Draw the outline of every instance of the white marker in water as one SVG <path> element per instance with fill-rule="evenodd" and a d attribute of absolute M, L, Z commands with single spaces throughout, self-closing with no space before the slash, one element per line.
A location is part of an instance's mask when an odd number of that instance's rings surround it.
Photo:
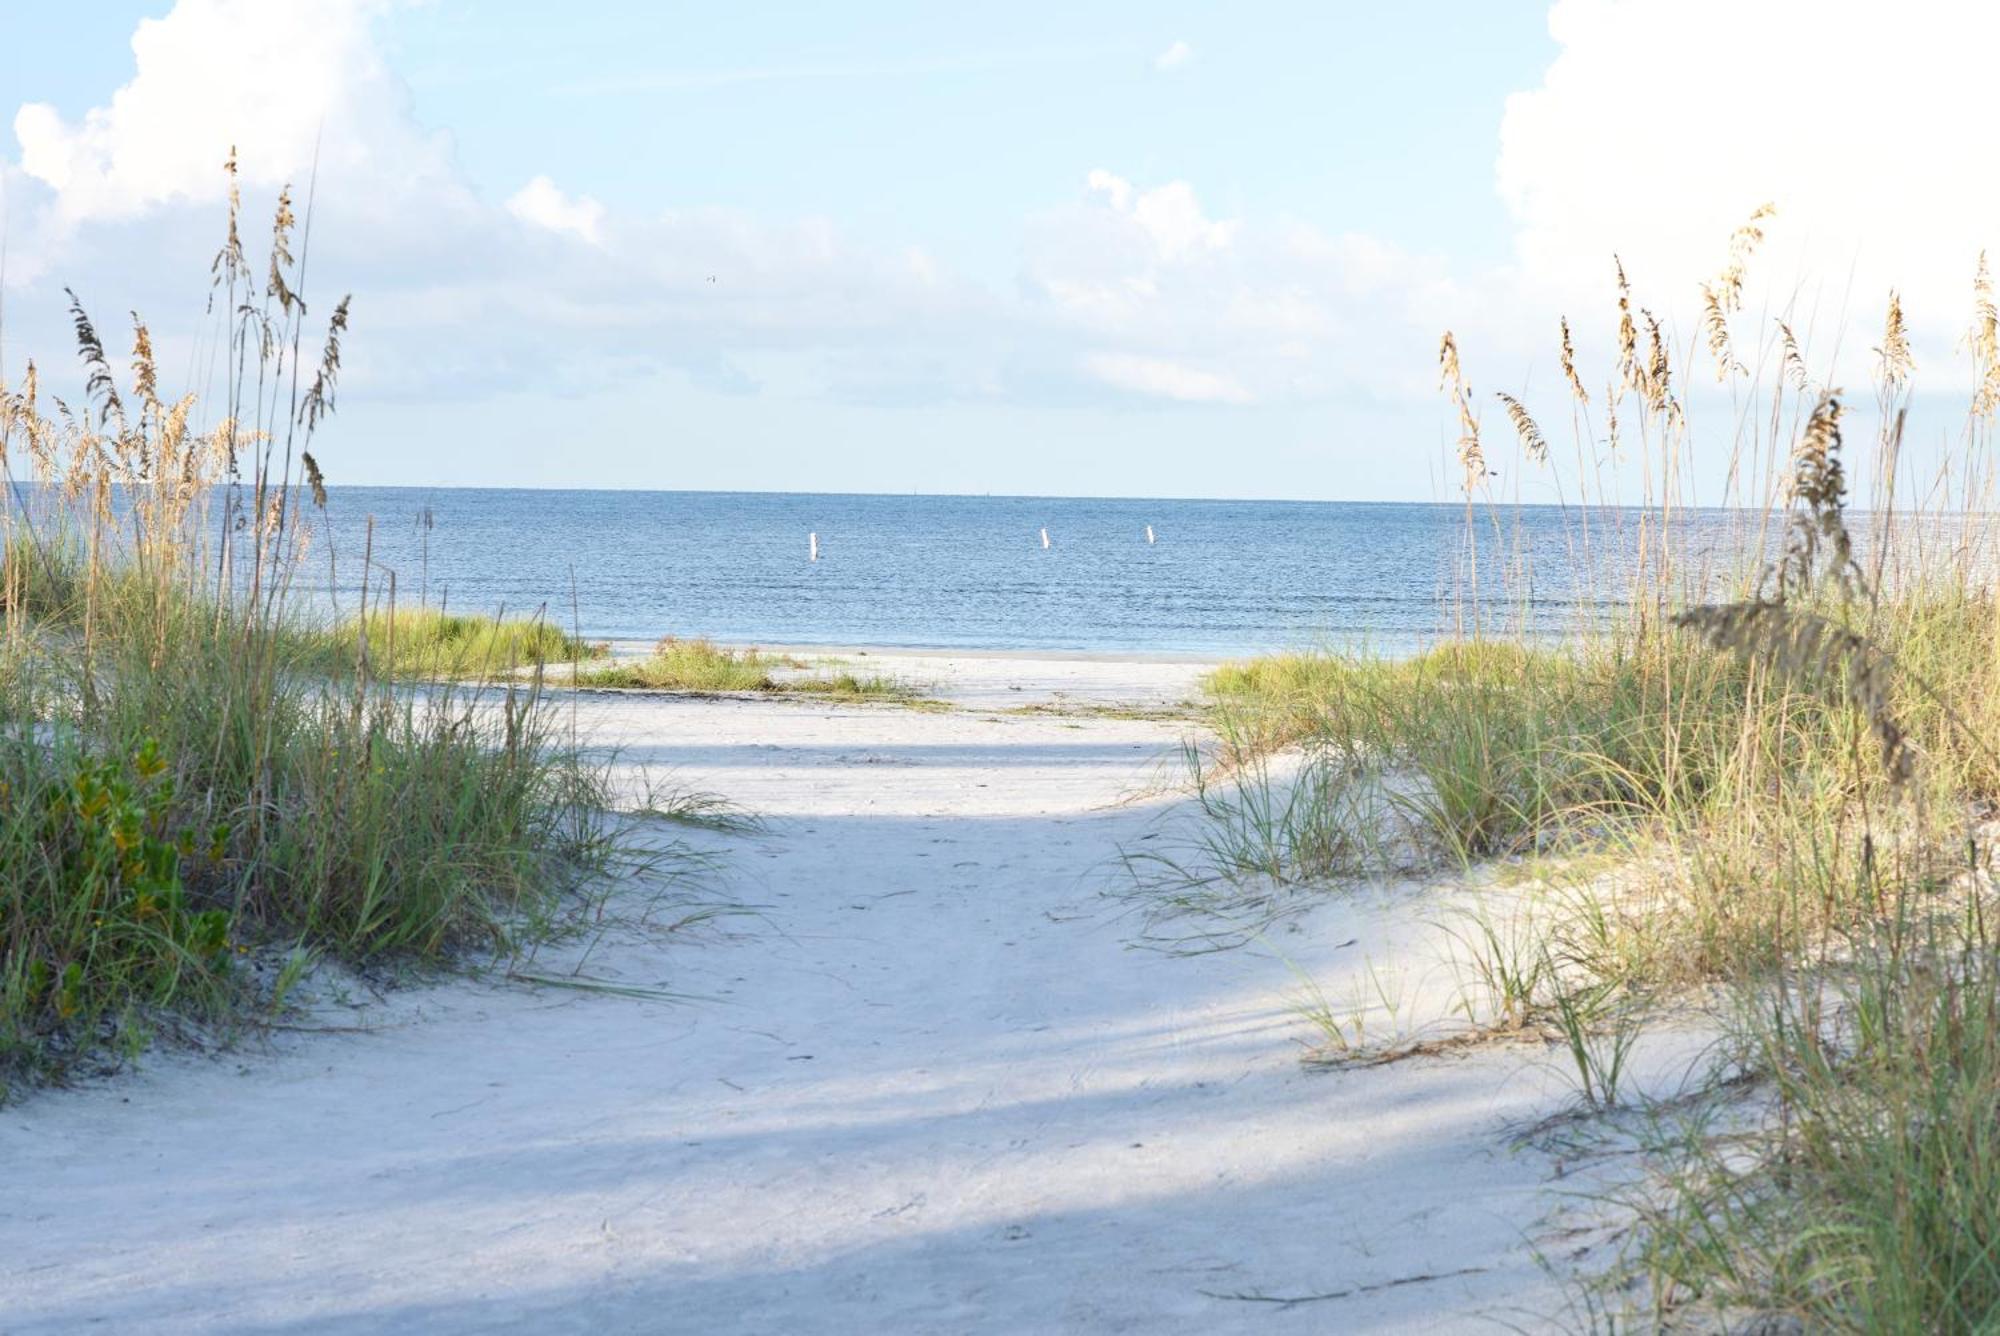
<path fill-rule="evenodd" d="M 1040 531 L 1041 545 L 1044 550 L 1049 549 L 1051 545 L 1047 529 L 1044 526 Z"/>
<path fill-rule="evenodd" d="M 1155 543 L 1155 537 L 1153 528 L 1150 524 L 1145 527 L 1146 542 L 1150 545 Z"/>
<path fill-rule="evenodd" d="M 809 534 L 809 560 L 815 563 L 818 559 L 819 547 L 817 535 L 816 531 Z"/>

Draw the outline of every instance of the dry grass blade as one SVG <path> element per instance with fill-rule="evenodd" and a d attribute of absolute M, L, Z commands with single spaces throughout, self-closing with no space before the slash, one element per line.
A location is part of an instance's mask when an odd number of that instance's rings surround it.
<path fill-rule="evenodd" d="M 303 313 L 303 303 L 289 285 L 286 274 L 293 264 L 293 257 L 289 248 L 289 238 L 296 221 L 291 205 L 290 188 L 288 184 L 280 190 L 273 224 L 266 293 L 278 301 L 281 309 L 289 313 L 295 308 Z"/>
<path fill-rule="evenodd" d="M 310 450 L 302 451 L 301 460 L 305 475 L 315 506 L 323 510 L 328 502 L 324 479 L 320 466 Z"/>
<path fill-rule="evenodd" d="M 1561 321 L 1560 366 L 1577 404 L 1587 408 L 1589 404 L 1589 397 L 1575 369 L 1575 356 L 1568 319 L 1564 316 Z"/>
<path fill-rule="evenodd" d="M 1704 309 L 1703 324 L 1709 350 L 1716 361 L 1718 381 L 1726 380 L 1731 371 L 1748 374 L 1734 356 L 1728 329 L 1728 317 L 1741 309 L 1743 288 L 1749 260 L 1765 237 L 1761 223 L 1775 214 L 1775 207 L 1767 202 L 1754 211 L 1746 222 L 1735 230 L 1730 239 L 1726 267 L 1715 279 L 1701 285 Z"/>
<path fill-rule="evenodd" d="M 1898 293 L 1892 289 L 1889 295 L 1882 345 L 1876 349 L 1881 382 L 1893 392 L 1906 386 L 1915 367 Z"/>
<path fill-rule="evenodd" d="M 1780 318 L 1776 323 L 1781 335 L 1781 376 L 1791 383 L 1798 392 L 1803 393 L 1809 391 L 1810 379 L 1798 342 L 1790 326 Z"/>
<path fill-rule="evenodd" d="M 133 377 L 134 391 L 148 409 L 157 412 L 159 406 L 156 362 L 148 328 L 135 310 L 132 314 L 134 326 Z"/>
<path fill-rule="evenodd" d="M 1519 400 L 1504 392 L 1498 392 L 1497 396 L 1503 403 L 1523 448 L 1530 458 L 1539 464 L 1547 465 L 1549 454 L 1548 443 L 1537 423 Z"/>
<path fill-rule="evenodd" d="M 1727 265 L 1712 284 L 1703 284 L 1704 293 L 1713 292 L 1719 309 L 1725 316 L 1741 309 L 1743 287 L 1749 261 L 1765 236 L 1761 223 L 1777 214 L 1775 206 L 1767 202 L 1753 211 L 1748 220 L 1734 231 L 1729 240 Z"/>
<path fill-rule="evenodd" d="M 228 218 L 226 239 L 211 265 L 212 286 L 233 286 L 242 275 L 246 267 L 245 255 L 241 241 L 239 224 L 241 200 L 237 151 L 233 144 L 223 167 L 228 180 Z"/>
<path fill-rule="evenodd" d="M 1996 307 L 1986 252 L 1982 250 L 1978 259 L 1973 286 L 1974 300 L 1974 319 L 1961 344 L 1973 355 L 1977 380 L 1971 411 L 1975 418 L 1990 419 L 2000 405 L 2000 312 Z"/>
<path fill-rule="evenodd" d="M 1440 388 L 1450 392 L 1461 386 L 1463 380 L 1458 351 L 1453 333 L 1448 330 L 1443 333 L 1440 345 L 1439 357 L 1441 373 L 1440 378 Z"/>
<path fill-rule="evenodd" d="M 1628 389 L 1643 393 L 1643 369 L 1639 359 L 1637 344 L 1637 328 L 1632 316 L 1629 282 L 1620 258 L 1614 255 L 1618 296 L 1617 307 L 1619 312 L 1617 369 L 1620 381 Z"/>
<path fill-rule="evenodd" d="M 1709 350 L 1716 363 L 1716 379 L 1723 382 L 1732 370 L 1739 371 L 1743 369 L 1735 358 L 1730 340 L 1722 297 L 1718 290 L 1703 283 L 1703 326 Z"/>
<path fill-rule="evenodd" d="M 1486 472 L 1477 419 L 1472 411 L 1470 391 L 1463 378 L 1455 337 L 1449 330 L 1442 335 L 1439 356 L 1441 371 L 1441 385 L 1457 410 L 1460 426 L 1460 436 L 1456 446 L 1463 471 L 1463 485 L 1468 497 Z"/>
<path fill-rule="evenodd" d="M 341 363 L 341 340 L 348 327 L 351 294 L 342 297 L 329 320 L 320 366 L 301 403 L 298 420 L 309 433 L 316 427 L 324 415 L 332 410 L 336 385 Z M 318 464 L 311 464 L 308 471 L 317 475 Z"/>
<path fill-rule="evenodd" d="M 1677 424 L 1681 420 L 1681 410 L 1671 391 L 1671 368 L 1668 346 L 1658 319 L 1648 310 L 1641 310 L 1648 329 L 1648 353 L 1638 385 L 1649 410 Z"/>
<path fill-rule="evenodd" d="M 125 422 L 124 411 L 101 339 L 75 292 L 66 287 L 78 350 L 87 372 L 86 387 L 87 401 L 98 408 L 98 424 L 103 425 L 115 418 L 122 430 Z"/>
<path fill-rule="evenodd" d="M 1776 570 L 1778 598 L 1808 595 L 1821 580 L 1836 582 L 1847 596 L 1855 592 L 1860 583 L 1860 573 L 1852 555 L 1852 541 L 1844 519 L 1846 480 L 1841 456 L 1842 438 L 1840 422 L 1843 411 L 1836 389 L 1821 394 L 1794 451 L 1790 496 L 1793 510 L 1785 551 Z"/>

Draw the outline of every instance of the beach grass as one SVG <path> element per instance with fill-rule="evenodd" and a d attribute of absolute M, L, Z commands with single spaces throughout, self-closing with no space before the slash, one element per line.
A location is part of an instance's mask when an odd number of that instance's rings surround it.
<path fill-rule="evenodd" d="M 130 378 L 120 375 L 83 304 L 72 305 L 85 389 L 51 417 L 34 363 L 19 383 L 0 384 L 0 889 L 0 1085 L 60 1078 L 133 1053 L 159 1032 L 239 1023 L 275 999 L 245 960 L 274 951 L 357 963 L 448 961 L 462 951 L 508 952 L 554 928 L 576 895 L 609 878 L 672 879 L 687 869 L 678 845 L 644 845 L 612 810 L 604 761 L 586 752 L 535 678 L 517 680 L 499 669 L 580 649 L 545 625 L 396 611 L 365 579 L 353 635 L 329 637 L 296 611 L 291 593 L 310 548 L 311 510 L 325 502 L 315 434 L 333 408 L 349 303 L 335 303 L 310 340 L 290 247 L 297 222 L 284 195 L 273 219 L 270 265 L 253 268 L 242 250 L 233 164 L 228 239 L 214 266 L 229 375 L 222 399 L 205 413 L 193 398 L 163 399 L 147 326 L 134 319 Z M 484 678 L 408 690 L 404 675 Z"/>
<path fill-rule="evenodd" d="M 704 638 L 668 637 L 661 639 L 646 657 L 579 669 L 574 678 L 579 686 L 693 693 L 747 693 L 803 695 L 835 701 L 877 701 L 916 703 L 924 699 L 918 688 L 897 678 L 875 674 L 859 674 L 839 665 L 817 664 L 791 655 L 771 654 L 755 648 L 723 648 Z"/>
<path fill-rule="evenodd" d="M 1914 373 L 1900 304 L 1892 294 L 1872 359 L 1871 394 L 1843 395 L 1803 355 L 1786 311 L 1738 357 L 1733 299 L 1755 239 L 1733 238 L 1700 344 L 1674 349 L 1617 272 L 1615 357 L 1605 388 L 1586 387 L 1564 322 L 1559 358 L 1578 465 L 1565 469 L 1527 404 L 1502 395 L 1515 447 L 1503 476 L 1545 476 L 1568 498 L 1572 562 L 1618 543 L 1640 554 L 1619 612 L 1579 606 L 1569 635 L 1528 637 L 1528 566 L 1503 569 L 1505 595 L 1484 607 L 1447 599 L 1430 649 L 1404 658 L 1331 651 L 1270 656 L 1217 669 L 1204 684 L 1214 742 L 1187 751 L 1196 822 L 1128 857 L 1137 888 L 1194 948 L 1246 941 L 1296 905 L 1370 877 L 1447 874 L 1501 860 L 1538 869 L 1525 926 L 1485 918 L 1462 929 L 1470 972 L 1491 997 L 1489 1025 L 1554 1036 L 1588 1109 L 1635 1101 L 1624 1066 L 1643 1018 L 1664 1005 L 1700 1017 L 1714 1037 L 1705 1085 L 1651 1111 L 1653 1172 L 1620 1201 L 1639 1226 L 1595 1301 L 1637 1325 L 1972 1332 L 1999 1324 L 2000 953 L 1991 861 L 2000 791 L 2000 558 L 1989 456 L 2000 395 L 2000 320 L 1981 258 L 1966 341 L 1975 398 L 1954 429 L 1960 445 L 1920 481 L 1927 505 L 1849 512 L 1848 477 L 1870 476 L 1878 502 L 1912 486 L 1901 462 Z M 1467 489 L 1460 587 L 1478 587 L 1471 565 L 1520 560 L 1506 502 L 1490 494 L 1492 444 L 1450 335 L 1439 358 Z M 1702 451 L 1723 463 L 1746 542 L 1736 565 L 1682 545 L 1674 519 Z M 1645 504 L 1621 520 L 1595 510 L 1594 479 L 1621 468 L 1644 478 Z M 1683 388 L 1714 371 L 1728 396 Z"/>
<path fill-rule="evenodd" d="M 353 665 L 365 658 L 372 673 L 413 680 L 490 679 L 533 668 L 603 658 L 604 646 L 580 639 L 541 617 L 510 617 L 451 612 L 423 607 L 405 607 L 348 617 L 318 639 L 317 652 L 330 664 Z"/>

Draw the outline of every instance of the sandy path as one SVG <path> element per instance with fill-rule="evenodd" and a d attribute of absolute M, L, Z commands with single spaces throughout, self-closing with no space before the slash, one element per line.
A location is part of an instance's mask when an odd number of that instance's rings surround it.
<path fill-rule="evenodd" d="M 1300 1069 L 1292 967 L 1266 950 L 1181 959 L 1128 948 L 1133 925 L 1097 894 L 1119 844 L 1144 834 L 1164 799 L 1129 801 L 1183 727 L 1149 720 L 849 709 L 765 702 L 628 700 L 588 707 L 588 726 L 626 741 L 628 762 L 668 766 L 770 818 L 765 835 L 712 840 L 730 851 L 733 891 L 766 910 L 720 938 L 666 946 L 630 931 L 597 947 L 590 973 L 712 997 L 687 1005 L 471 981 L 402 993 L 360 1011 L 371 1033 L 301 1037 L 216 1059 L 154 1054 L 138 1074 L 0 1110 L 0 1330 L 885 1332 L 1299 1332 L 1540 1326 L 1563 1302 L 1533 1258 L 1548 1232 L 1550 1162 L 1511 1145 L 1506 1131 L 1557 1106 L 1560 1078 L 1513 1048 L 1334 1074 Z M 1340 998 L 1398 971 L 1414 908 L 1389 896 L 1338 904 L 1284 939 L 1284 954 Z M 1107 665 L 1093 689 L 1141 698 L 1185 689 L 1186 667 Z M 1216 1295 L 1325 1296 L 1293 1307 Z"/>

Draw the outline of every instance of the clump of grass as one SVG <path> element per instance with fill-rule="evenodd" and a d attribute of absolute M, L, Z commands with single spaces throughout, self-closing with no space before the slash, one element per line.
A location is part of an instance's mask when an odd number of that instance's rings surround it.
<path fill-rule="evenodd" d="M 348 618 L 320 639 L 320 651 L 328 661 L 348 666 L 366 659 L 371 671 L 386 676 L 413 679 L 494 678 L 519 670 L 599 658 L 606 654 L 604 647 L 573 636 L 541 617 L 501 617 L 408 607 Z"/>
<path fill-rule="evenodd" d="M 668 637 L 659 641 L 651 654 L 641 659 L 579 670 L 575 679 L 580 686 L 706 693 L 734 692 L 800 694 L 836 700 L 887 700 L 907 702 L 921 701 L 921 694 L 911 685 L 883 675 L 860 675 L 845 669 L 833 672 L 813 671 L 809 662 L 792 656 L 769 654 L 754 648 L 737 649 L 718 646 L 706 638 Z"/>
<path fill-rule="evenodd" d="M 897 678 L 880 674 L 858 674 L 845 669 L 820 675 L 800 676 L 777 680 L 772 690 L 842 701 L 876 700 L 909 703 L 925 703 L 926 699 L 917 688 Z"/>
<path fill-rule="evenodd" d="M 575 678 L 580 685 L 699 692 L 754 692 L 776 690 L 774 671 L 804 667 L 803 661 L 764 653 L 754 648 L 735 649 L 718 646 L 706 638 L 683 638 L 670 636 L 662 638 L 646 658 L 580 671 Z"/>
<path fill-rule="evenodd" d="M 229 238 L 215 264 L 230 380 L 211 428 L 196 427 L 194 399 L 162 400 L 147 328 L 135 320 L 131 382 L 122 392 L 102 338 L 79 300 L 71 305 L 86 382 L 80 410 L 43 415 L 33 365 L 18 389 L 0 382 L 0 817 L 0 1096 L 9 1077 L 59 1077 L 78 1062 L 135 1051 L 159 1025 L 191 1017 L 235 1017 L 254 990 L 236 959 L 264 940 L 359 961 L 394 955 L 422 961 L 517 944 L 552 923 L 567 893 L 611 870 L 672 876 L 677 855 L 640 851 L 606 812 L 605 772 L 564 731 L 537 678 L 518 682 L 497 671 L 516 659 L 576 647 L 536 625 L 389 613 L 358 624 L 383 635 L 378 654 L 304 630 L 287 603 L 310 539 L 298 511 L 326 503 L 313 434 L 332 410 L 349 304 L 335 306 L 317 359 L 303 349 L 306 312 L 288 245 L 295 220 L 286 194 L 278 199 L 268 272 L 255 278 L 242 251 L 232 158 Z M 494 669 L 493 682 L 398 690 L 403 672 L 449 676 Z"/>
<path fill-rule="evenodd" d="M 1849 953 L 1777 985 L 1742 990 L 1735 1033 L 1766 1097 L 1750 1122 L 1721 1132 L 1694 1121 L 1661 1148 L 1662 1181 L 1636 1201 L 1641 1222 L 1634 1269 L 1646 1279 L 1660 1322 L 1703 1313 L 1738 1322 L 1782 1317 L 1813 1331 L 1988 1331 L 2000 1313 L 2000 1006 L 2000 947 L 1982 910 L 1954 917 L 1899 920 Z"/>
<path fill-rule="evenodd" d="M 1630 641 L 1614 639 L 1547 648 L 1494 640 L 1448 641 L 1408 660 L 1388 660 L 1330 653 L 1298 654 L 1222 668 L 1209 678 L 1210 714 L 1224 761 L 1259 785 L 1280 781 L 1377 829 L 1394 825 L 1396 838 L 1355 839 L 1385 856 L 1374 870 L 1407 870 L 1413 847 L 1447 864 L 1530 849 L 1569 830 L 1654 815 L 1664 806 L 1705 800 L 1737 738 L 1743 671 L 1723 658 L 1655 636 L 1641 655 Z M 1258 761 L 1286 748 L 1298 755 L 1297 766 L 1275 768 Z M 1676 713 L 1666 707 L 1677 699 L 1702 708 Z"/>

